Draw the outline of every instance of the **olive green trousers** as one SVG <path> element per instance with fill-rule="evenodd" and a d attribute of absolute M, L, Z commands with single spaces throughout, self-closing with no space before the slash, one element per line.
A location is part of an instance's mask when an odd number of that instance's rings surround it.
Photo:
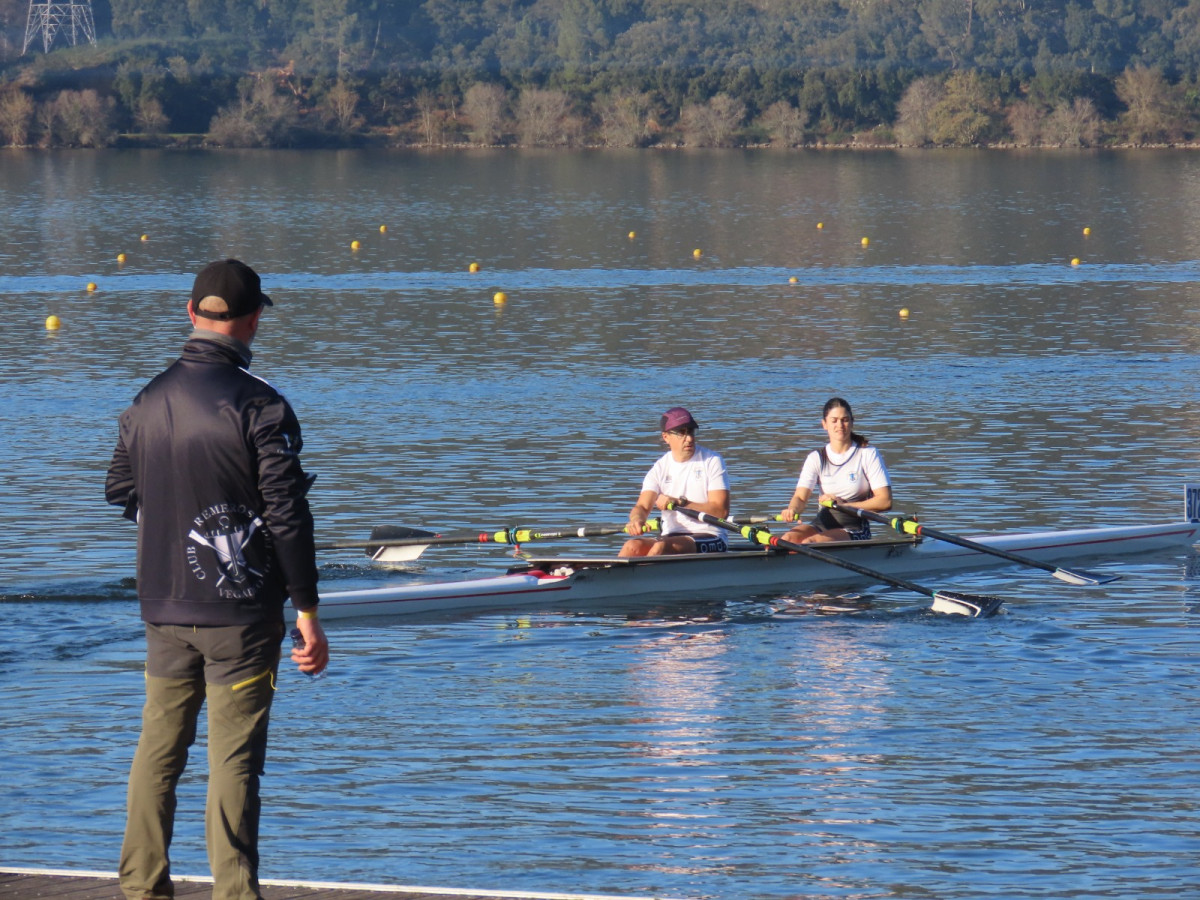
<path fill-rule="evenodd" d="M 259 790 L 265 762 L 269 718 L 279 657 L 277 638 L 273 661 L 260 659 L 258 671 L 230 684 L 206 683 L 203 667 L 190 677 L 158 677 L 148 673 L 141 734 L 130 772 L 127 800 L 127 820 L 119 867 L 120 885 L 127 900 L 168 900 L 174 896 L 169 857 L 176 805 L 176 786 L 187 765 L 189 750 L 196 738 L 198 717 L 205 700 L 208 705 L 208 778 L 205 831 L 209 862 L 214 881 L 213 900 L 260 900 L 258 838 L 261 805 Z M 148 654 L 148 669 L 154 666 L 154 647 Z"/>

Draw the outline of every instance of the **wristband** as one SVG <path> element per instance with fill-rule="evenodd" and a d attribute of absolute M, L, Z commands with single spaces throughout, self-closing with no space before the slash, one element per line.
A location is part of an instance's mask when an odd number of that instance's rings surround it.
<path fill-rule="evenodd" d="M 315 620 L 319 617 L 316 609 L 312 609 L 310 610 L 297 610 L 297 620 Z"/>

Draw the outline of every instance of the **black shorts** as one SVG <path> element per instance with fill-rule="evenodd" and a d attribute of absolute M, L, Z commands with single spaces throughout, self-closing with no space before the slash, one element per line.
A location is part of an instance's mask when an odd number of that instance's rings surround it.
<path fill-rule="evenodd" d="M 696 553 L 715 553 L 728 551 L 728 544 L 723 534 L 712 535 L 698 534 L 687 532 L 673 532 L 662 537 L 686 536 L 692 538 L 696 546 Z"/>
<path fill-rule="evenodd" d="M 871 539 L 872 535 L 869 521 L 847 514 L 839 516 L 827 508 L 822 508 L 810 524 L 819 531 L 824 532 L 838 528 L 842 528 L 846 530 L 851 541 L 862 541 Z"/>

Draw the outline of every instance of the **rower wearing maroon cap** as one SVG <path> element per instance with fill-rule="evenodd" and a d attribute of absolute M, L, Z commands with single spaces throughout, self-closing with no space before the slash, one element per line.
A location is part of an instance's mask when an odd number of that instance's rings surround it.
<path fill-rule="evenodd" d="M 620 552 L 623 557 L 691 553 L 723 552 L 729 548 L 720 529 L 668 510 L 668 504 L 698 510 L 720 518 L 729 516 L 730 494 L 725 464 L 720 454 L 696 443 L 697 422 L 688 410 L 682 407 L 672 407 L 660 417 L 661 439 L 669 449 L 654 465 L 646 475 L 637 501 L 631 510 L 627 530 L 633 537 L 625 543 Z M 653 508 L 662 511 L 662 533 L 660 537 L 643 534 L 646 521 Z"/>

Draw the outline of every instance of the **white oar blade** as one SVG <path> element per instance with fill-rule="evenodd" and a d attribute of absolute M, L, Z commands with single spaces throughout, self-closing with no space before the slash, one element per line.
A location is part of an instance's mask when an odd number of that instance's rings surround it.
<path fill-rule="evenodd" d="M 1121 575 L 1104 575 L 1088 572 L 1056 568 L 1053 573 L 1055 577 L 1067 583 L 1078 585 L 1096 585 L 1108 583 L 1120 579 Z"/>
<path fill-rule="evenodd" d="M 975 617 L 990 617 L 998 611 L 1003 602 L 1002 598 L 943 591 L 936 591 L 933 595 L 932 611 L 948 614 Z"/>
<path fill-rule="evenodd" d="M 402 545 L 400 546 L 388 546 L 376 548 L 371 555 L 372 560 L 378 562 L 409 562 L 419 558 L 429 545 Z"/>

